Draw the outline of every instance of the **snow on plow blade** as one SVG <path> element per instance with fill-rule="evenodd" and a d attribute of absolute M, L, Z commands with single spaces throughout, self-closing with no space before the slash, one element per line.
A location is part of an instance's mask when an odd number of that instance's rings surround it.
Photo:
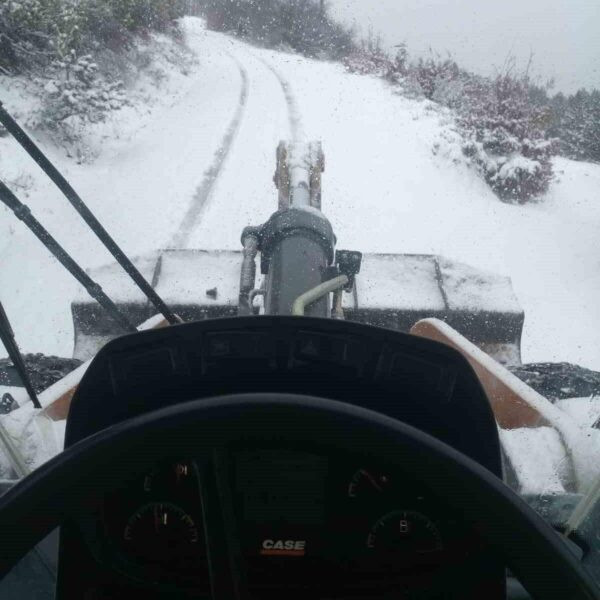
<path fill-rule="evenodd" d="M 502 363 L 520 364 L 520 345 L 524 314 L 514 294 L 510 279 L 434 255 L 386 254 L 364 254 L 361 269 L 352 292 L 344 293 L 343 306 L 346 319 L 408 332 L 419 319 L 434 317 L 446 322 L 483 350 Z M 185 321 L 237 315 L 240 269 L 242 262 L 242 251 L 164 250 L 133 260 L 136 266 L 173 310 Z M 90 358 L 109 340 L 123 333 L 95 301 L 83 296 L 72 303 L 75 336 L 74 357 L 83 360 Z M 139 291 L 125 281 L 117 265 L 109 265 L 88 271 L 132 322 L 141 323 L 156 312 Z"/>

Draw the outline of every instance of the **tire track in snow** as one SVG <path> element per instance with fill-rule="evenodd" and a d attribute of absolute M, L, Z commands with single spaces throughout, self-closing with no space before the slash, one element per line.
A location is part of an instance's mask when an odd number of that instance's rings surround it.
<path fill-rule="evenodd" d="M 265 67 L 271 71 L 278 81 L 282 89 L 288 109 L 288 114 L 290 130 L 292 141 L 302 141 L 304 137 L 301 115 L 298 105 L 290 84 L 280 72 L 273 66 L 261 57 L 256 58 L 265 65 Z"/>
<path fill-rule="evenodd" d="M 249 92 L 249 78 L 246 70 L 237 59 L 228 53 L 230 57 L 238 67 L 242 82 L 238 105 L 232 119 L 208 169 L 204 172 L 202 181 L 195 193 L 178 229 L 173 236 L 170 245 L 175 248 L 186 248 L 193 230 L 207 206 L 217 181 L 239 131 L 245 110 Z"/>

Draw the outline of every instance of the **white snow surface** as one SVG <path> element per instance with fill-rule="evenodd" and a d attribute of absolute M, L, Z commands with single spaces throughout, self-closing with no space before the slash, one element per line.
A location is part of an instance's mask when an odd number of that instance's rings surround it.
<path fill-rule="evenodd" d="M 204 304 L 227 305 L 237 306 L 239 291 L 239 276 L 241 257 L 236 253 L 224 251 L 215 253 L 198 252 L 193 262 L 194 272 L 190 273 L 186 267 L 190 266 L 190 262 L 185 254 L 177 251 L 164 253 L 162 263 L 162 272 L 164 276 L 159 281 L 157 291 L 167 303 L 182 302 L 194 302 L 200 298 Z M 212 297 L 206 294 L 207 290 L 216 290 L 216 296 Z"/>
<path fill-rule="evenodd" d="M 549 426 L 538 428 L 525 428 L 499 431 L 502 445 L 518 475 L 522 494 L 554 494 L 566 491 L 563 483 L 569 472 L 569 461 L 557 431 Z"/>
<path fill-rule="evenodd" d="M 591 397 L 570 398 L 556 401 L 556 406 L 566 413 L 582 427 L 591 428 L 600 418 L 600 397 L 596 396 L 589 396 Z"/>
<path fill-rule="evenodd" d="M 356 288 L 359 305 L 374 308 L 388 309 L 393 308 L 414 310 L 421 306 L 424 310 L 444 311 L 444 301 L 436 279 L 435 264 L 431 257 L 415 256 L 407 256 L 401 262 L 393 255 L 368 255 L 363 255 L 360 273 L 356 280 Z M 353 295 L 344 294 L 343 298 L 344 306 L 353 306 Z"/>
<path fill-rule="evenodd" d="M 207 31 L 199 19 L 187 18 L 182 21 L 187 43 L 199 59 L 187 76 L 175 71 L 152 91 L 144 81 L 132 92 L 133 104 L 89 130 L 89 142 L 99 154 L 92 164 L 77 164 L 46 138 L 37 140 L 128 255 L 140 256 L 169 246 L 189 209 L 239 106 L 241 85 L 247 77 L 248 92 L 230 150 L 187 242 L 187 248 L 239 249 L 242 227 L 264 222 L 277 207 L 277 193 L 272 183 L 277 143 L 297 132 L 322 141 L 327 163 L 323 179 L 323 212 L 331 219 L 340 247 L 366 252 L 436 254 L 510 277 L 526 316 L 523 343 L 523 361 L 567 361 L 600 370 L 600 166 L 556 158 L 557 179 L 544 199 L 526 206 L 504 205 L 461 159 L 459 140 L 450 114 L 432 103 L 404 98 L 378 78 L 347 74 L 341 65 L 255 48 L 218 33 Z M 73 344 L 70 302 L 79 287 L 22 224 L 0 206 L 0 295 L 23 351 L 71 356 Z M 88 269 L 113 261 L 68 203 L 12 139 L 0 137 L 0 174 L 72 255 Z M 24 120 L 33 102 L 0 77 L 0 98 Z M 113 284 L 125 297 L 133 287 L 124 273 Z"/>

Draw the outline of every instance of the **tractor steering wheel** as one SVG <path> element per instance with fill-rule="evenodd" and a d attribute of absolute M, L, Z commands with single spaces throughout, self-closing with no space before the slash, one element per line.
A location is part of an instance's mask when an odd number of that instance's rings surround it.
<path fill-rule="evenodd" d="M 77 513 L 85 503 L 102 497 L 134 474 L 149 468 L 166 455 L 194 457 L 209 475 L 218 452 L 235 443 L 260 443 L 304 444 L 327 451 L 340 451 L 382 462 L 425 483 L 440 497 L 478 523 L 481 536 L 511 568 L 533 597 L 549 600 L 587 600 L 600 597 L 593 581 L 557 534 L 513 492 L 485 468 L 438 440 L 408 425 L 375 412 L 331 400 L 307 396 L 276 394 L 246 394 L 205 399 L 179 404 L 132 419 L 104 430 L 72 446 L 42 466 L 0 498 L 0 576 L 4 576 L 20 558 L 57 526 Z M 212 542 L 228 538 L 217 530 L 228 525 L 224 520 L 211 519 L 215 532 L 206 531 L 213 598 L 219 600 L 245 596 L 243 580 L 236 565 L 241 559 L 232 549 Z M 212 509 L 218 511 L 218 494 L 211 494 L 210 476 L 205 493 L 214 498 Z"/>

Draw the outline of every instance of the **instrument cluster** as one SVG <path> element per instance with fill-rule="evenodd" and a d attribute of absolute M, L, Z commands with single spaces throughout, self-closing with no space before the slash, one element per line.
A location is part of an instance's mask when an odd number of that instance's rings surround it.
<path fill-rule="evenodd" d="M 225 468 L 225 494 L 234 514 L 233 530 L 238 540 L 247 583 L 250 590 L 300 589 L 317 588 L 328 595 L 348 589 L 381 589 L 382 585 L 418 587 L 441 575 L 449 566 L 462 564 L 474 545 L 472 536 L 461 531 L 459 520 L 420 485 L 373 465 L 349 465 L 346 459 L 280 449 L 242 449 L 231 453 Z M 104 561 L 124 576 L 155 587 L 172 585 L 209 592 L 209 559 L 205 542 L 201 487 L 203 479 L 202 472 L 192 459 L 160 465 L 105 500 L 103 512 Z"/>
<path fill-rule="evenodd" d="M 159 585 L 185 586 L 190 588 L 205 587 L 208 580 L 208 570 L 201 500 L 199 490 L 199 474 L 194 461 L 177 461 L 158 465 L 151 471 L 142 475 L 124 489 L 117 490 L 105 500 L 102 511 L 102 556 L 117 572 L 138 582 Z"/>

